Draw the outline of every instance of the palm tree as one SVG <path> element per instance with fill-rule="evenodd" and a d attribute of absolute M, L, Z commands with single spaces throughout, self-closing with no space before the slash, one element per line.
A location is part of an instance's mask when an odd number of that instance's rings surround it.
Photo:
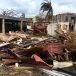
<path fill-rule="evenodd" d="M 47 11 L 47 13 L 45 17 L 46 18 L 48 18 L 48 20 L 53 19 L 53 9 L 51 3 L 51 1 L 45 0 L 41 5 L 40 11 L 41 9 L 43 12 Z"/>

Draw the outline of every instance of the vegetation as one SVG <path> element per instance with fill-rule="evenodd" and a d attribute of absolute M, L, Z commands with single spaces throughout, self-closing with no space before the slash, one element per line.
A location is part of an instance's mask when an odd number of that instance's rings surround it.
<path fill-rule="evenodd" d="M 76 32 L 72 32 L 69 34 L 70 38 L 71 39 L 67 40 L 65 44 L 69 51 L 76 51 Z"/>
<path fill-rule="evenodd" d="M 51 3 L 51 1 L 47 1 L 49 0 L 45 1 L 41 4 L 41 6 L 40 10 L 44 11 L 43 12 L 47 11 L 47 13 L 45 17 L 46 18 L 49 20 L 52 20 L 53 18 L 53 9 Z"/>
<path fill-rule="evenodd" d="M 8 10 L 10 9 L 2 9 L 0 14 L 3 15 L 8 16 L 12 16 L 13 17 L 17 15 L 18 13 L 13 9 Z"/>

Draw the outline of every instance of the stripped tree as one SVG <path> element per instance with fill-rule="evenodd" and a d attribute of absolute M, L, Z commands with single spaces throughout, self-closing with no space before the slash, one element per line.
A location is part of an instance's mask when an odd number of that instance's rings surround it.
<path fill-rule="evenodd" d="M 0 14 L 5 16 L 9 16 L 14 17 L 18 15 L 19 13 L 13 9 L 1 9 L 1 13 Z"/>
<path fill-rule="evenodd" d="M 42 9 L 42 13 L 43 12 L 47 11 L 47 13 L 45 17 L 47 20 L 48 18 L 48 22 L 49 21 L 53 19 L 53 9 L 51 3 L 51 1 L 45 0 L 44 1 L 41 5 L 40 12 Z"/>

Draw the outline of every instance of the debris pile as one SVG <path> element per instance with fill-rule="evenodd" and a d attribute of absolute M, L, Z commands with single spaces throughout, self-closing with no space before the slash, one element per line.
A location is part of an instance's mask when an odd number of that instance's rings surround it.
<path fill-rule="evenodd" d="M 31 28 L 35 31 L 32 32 L 36 35 L 36 34 L 41 35 L 46 35 L 47 33 L 47 26 L 37 25 L 39 26 L 34 26 Z"/>
<path fill-rule="evenodd" d="M 59 39 L 63 45 L 64 43 L 66 54 L 67 55 L 69 60 L 76 61 L 76 32 L 63 33 L 62 34 L 57 32 L 58 37 L 58 41 Z"/>
<path fill-rule="evenodd" d="M 70 51 L 76 51 L 76 33 L 74 32 L 72 32 L 68 35 L 70 35 L 70 39 L 66 41 L 65 46 L 66 44 L 67 49 Z"/>
<path fill-rule="evenodd" d="M 53 42 L 53 38 L 45 37 L 40 38 L 42 37 L 32 37 L 28 35 L 24 34 L 15 33 L 11 33 L 11 35 L 9 36 L 7 41 L 3 41 L 6 43 L 1 43 L 0 46 L 0 58 L 4 65 L 10 65 L 8 66 L 13 65 L 16 63 L 20 63 L 18 64 L 23 65 L 27 64 L 39 66 L 45 68 L 52 69 L 53 65 L 53 61 L 54 59 L 57 60 L 64 60 L 63 56 L 65 55 L 63 54 L 64 46 L 62 44 L 55 42 Z"/>
<path fill-rule="evenodd" d="M 35 36 L 27 35 L 26 33 L 22 34 L 24 33 L 12 33 L 9 35 L 7 36 L 9 37 L 5 36 L 4 37 L 8 38 L 6 39 L 8 40 L 1 39 L 2 41 L 0 45 L 0 60 L 1 60 L 3 65 L 9 65 L 7 66 L 14 65 L 16 63 L 20 64 L 21 65 L 30 64 L 28 65 L 33 65 L 45 68 L 52 69 L 53 65 L 53 60 L 62 61 L 64 61 L 70 59 L 69 53 L 70 55 L 73 53 L 70 53 L 76 50 L 75 44 L 74 46 L 75 42 L 75 40 L 76 36 L 75 38 L 76 35 L 70 34 L 72 33 L 68 34 L 69 35 L 62 33 L 64 34 L 61 34 L 57 32 L 58 35 L 56 37 L 46 36 L 38 37 L 40 36 Z M 72 40 L 73 38 L 74 40 L 74 41 Z"/>

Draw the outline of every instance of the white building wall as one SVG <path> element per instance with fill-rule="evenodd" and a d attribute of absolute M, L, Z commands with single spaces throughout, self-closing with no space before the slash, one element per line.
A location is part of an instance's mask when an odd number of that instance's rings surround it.
<path fill-rule="evenodd" d="M 57 23 L 52 23 L 48 25 L 47 28 L 47 34 L 52 35 L 52 36 L 56 34 L 55 30 L 57 29 Z"/>

